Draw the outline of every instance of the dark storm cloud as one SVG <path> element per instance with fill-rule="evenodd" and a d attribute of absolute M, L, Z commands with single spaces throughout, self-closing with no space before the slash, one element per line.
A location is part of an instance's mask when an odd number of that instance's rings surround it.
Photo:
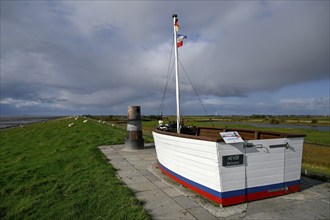
<path fill-rule="evenodd" d="M 251 93 L 270 91 L 274 92 L 289 85 L 318 80 L 329 80 L 329 1 L 316 1 L 284 2 L 280 1 L 260 2 L 227 1 L 213 2 L 122 2 L 112 1 L 108 2 L 70 1 L 49 2 L 31 1 L 1 1 L 1 104 L 9 109 L 21 109 L 35 111 L 40 107 L 40 111 L 61 112 L 87 112 L 104 114 L 114 112 L 119 113 L 126 110 L 126 106 L 133 103 L 148 108 L 147 112 L 153 114 L 158 113 L 160 101 L 165 85 L 171 45 L 172 28 L 171 13 L 178 13 L 181 33 L 188 35 L 183 47 L 179 49 L 180 59 L 203 99 L 214 112 L 217 108 L 214 103 L 226 105 L 221 97 L 237 97 L 248 98 Z M 181 70 L 183 94 L 193 91 Z M 183 101 L 183 105 L 193 101 L 188 95 Z M 289 102 L 278 100 L 284 110 L 291 111 L 282 104 Z M 235 108 L 240 105 L 236 103 L 225 108 Z M 249 107 L 251 111 L 258 109 L 255 105 Z M 169 84 L 169 91 L 173 92 L 174 86 Z M 306 102 L 311 101 L 302 97 Z"/>

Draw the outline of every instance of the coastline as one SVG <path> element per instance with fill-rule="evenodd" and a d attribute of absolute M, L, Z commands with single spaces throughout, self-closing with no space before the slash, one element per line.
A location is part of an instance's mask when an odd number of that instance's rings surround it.
<path fill-rule="evenodd" d="M 53 119 L 65 117 L 63 116 L 0 116 L 0 130 L 16 127 L 34 123 L 43 122 L 45 122 Z"/>

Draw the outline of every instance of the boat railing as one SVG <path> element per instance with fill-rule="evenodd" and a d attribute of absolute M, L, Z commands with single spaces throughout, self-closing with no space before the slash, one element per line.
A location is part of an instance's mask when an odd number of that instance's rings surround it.
<path fill-rule="evenodd" d="M 223 132 L 232 131 L 236 131 L 239 133 L 243 140 L 255 140 L 263 139 L 284 138 L 305 137 L 305 135 L 303 134 L 296 134 L 277 132 L 269 131 L 251 130 L 247 129 L 225 128 L 220 128 L 202 127 L 198 127 L 197 130 L 196 136 L 201 136 L 211 138 L 217 138 L 221 135 L 218 133 Z"/>
<path fill-rule="evenodd" d="M 303 134 L 297 134 L 287 133 L 268 131 L 254 130 L 235 128 L 224 128 L 202 127 L 195 127 L 194 132 L 184 132 L 179 134 L 174 130 L 163 130 L 156 128 L 154 130 L 155 132 L 169 135 L 193 139 L 194 139 L 217 142 L 223 142 L 223 140 L 221 136 L 220 137 L 220 132 L 237 131 L 240 135 L 243 140 L 254 140 L 269 139 L 282 138 L 286 138 L 305 137 L 305 135 Z"/>

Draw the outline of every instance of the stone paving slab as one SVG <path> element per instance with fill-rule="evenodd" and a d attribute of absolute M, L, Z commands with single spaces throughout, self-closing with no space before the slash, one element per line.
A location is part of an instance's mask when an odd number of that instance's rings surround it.
<path fill-rule="evenodd" d="M 146 182 L 148 183 L 132 183 L 126 184 L 127 186 L 133 190 L 133 192 L 139 192 L 151 190 L 156 189 L 157 189 L 159 188 L 150 182 Z"/>
<path fill-rule="evenodd" d="M 199 205 L 186 196 L 182 195 L 176 197 L 174 197 L 173 200 L 180 204 L 183 208 L 188 209 L 199 207 Z"/>
<path fill-rule="evenodd" d="M 216 218 L 215 216 L 211 214 L 206 210 L 202 207 L 198 206 L 199 207 L 195 207 L 193 208 L 187 209 L 188 212 L 195 216 L 195 218 L 199 219 L 208 220 L 217 220 L 217 216 Z"/>
<path fill-rule="evenodd" d="M 144 202 L 144 207 L 153 219 L 193 219 L 197 220 L 212 219 L 278 219 L 330 219 L 330 184 L 304 177 L 301 180 L 301 192 L 256 201 L 227 207 L 223 208 L 202 198 L 193 192 L 179 185 L 162 173 L 158 167 L 155 150 L 152 145 L 146 145 L 144 150 L 128 151 L 123 151 L 124 145 L 116 145 L 112 146 L 99 146 L 100 149 L 115 169 L 117 169 L 117 175 L 128 187 L 132 189 L 138 199 Z"/>
<path fill-rule="evenodd" d="M 196 219 L 181 206 L 173 200 L 162 190 L 158 188 L 159 189 L 153 189 L 137 192 L 135 194 L 137 198 L 141 200 L 145 203 L 144 205 L 146 209 L 151 215 L 154 219 Z"/>

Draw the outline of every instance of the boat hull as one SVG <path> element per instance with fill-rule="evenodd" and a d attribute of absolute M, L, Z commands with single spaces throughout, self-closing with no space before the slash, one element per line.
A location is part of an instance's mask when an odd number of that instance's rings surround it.
<path fill-rule="evenodd" d="M 259 140 L 247 140 L 243 143 L 227 144 L 220 140 L 203 140 L 203 138 L 190 138 L 186 135 L 173 135 L 170 133 L 160 132 L 154 129 L 153 134 L 159 166 L 163 173 L 180 184 L 221 205 L 226 206 L 295 192 L 300 191 L 300 177 L 303 137 L 291 137 L 274 138 Z M 228 158 L 231 159 L 237 157 L 236 161 L 232 160 L 228 162 Z M 246 143 L 250 143 L 250 147 L 246 147 Z"/>

